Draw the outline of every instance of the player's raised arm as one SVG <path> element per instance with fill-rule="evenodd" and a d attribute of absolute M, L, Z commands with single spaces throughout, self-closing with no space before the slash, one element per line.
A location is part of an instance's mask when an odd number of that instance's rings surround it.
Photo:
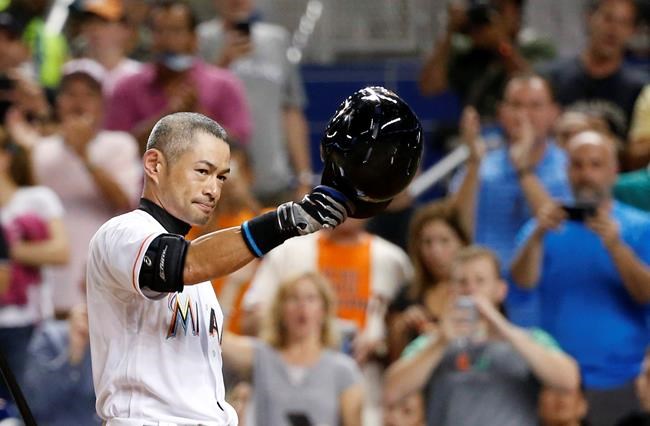
<path fill-rule="evenodd" d="M 207 234 L 192 242 L 189 247 L 185 264 L 183 278 L 185 285 L 199 283 L 213 277 L 225 275 L 235 271 L 256 257 L 260 257 L 290 238 L 315 232 L 325 227 L 333 228 L 343 222 L 347 217 L 348 213 L 346 205 L 347 201 L 343 194 L 332 188 L 325 186 L 317 186 L 299 202 L 288 202 L 281 205 L 274 211 L 264 214 L 244 223 L 239 227 L 232 228 Z"/>
<path fill-rule="evenodd" d="M 379 87 L 361 89 L 344 101 L 329 122 L 321 146 L 325 162 L 322 183 L 298 202 L 288 202 L 279 206 L 276 210 L 257 217 L 237 227 L 208 234 L 190 243 L 178 233 L 160 234 L 148 245 L 139 274 L 140 287 L 159 293 L 181 291 L 183 287 L 228 274 L 238 269 L 256 257 L 260 257 L 289 238 L 312 233 L 326 227 L 336 227 L 348 217 L 369 217 L 384 209 L 396 194 L 403 190 L 416 173 L 422 150 L 422 130 L 418 119 L 408 106 L 394 93 Z M 161 209 L 175 221 L 200 225 L 208 221 L 220 197 L 222 188 L 230 170 L 230 152 L 225 132 L 217 123 L 196 114 L 178 113 L 162 118 L 151 132 L 144 157 L 145 180 L 144 199 L 154 204 L 153 209 Z"/>

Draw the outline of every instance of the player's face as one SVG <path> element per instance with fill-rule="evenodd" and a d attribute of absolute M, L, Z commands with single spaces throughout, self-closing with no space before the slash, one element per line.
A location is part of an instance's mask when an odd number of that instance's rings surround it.
<path fill-rule="evenodd" d="M 212 135 L 204 132 L 197 132 L 192 147 L 170 164 L 168 164 L 165 173 L 161 173 L 159 185 L 161 202 L 164 208 L 172 215 L 192 225 L 203 225 L 207 223 L 221 195 L 222 188 L 229 172 L 230 150 L 228 144 Z"/>
<path fill-rule="evenodd" d="M 496 305 L 502 302 L 505 295 L 505 284 L 500 279 L 498 271 L 495 271 L 495 267 L 492 261 L 486 257 L 478 257 L 462 263 L 456 263 L 452 269 L 452 277 L 454 293 L 460 295 L 477 295 L 485 297 Z"/>
<path fill-rule="evenodd" d="M 315 334 L 319 335 L 321 331 L 325 316 L 325 307 L 323 299 L 317 287 L 317 285 L 307 278 L 299 280 L 287 293 L 283 304 L 283 323 L 286 329 L 290 339 L 301 339 Z"/>
<path fill-rule="evenodd" d="M 421 231 L 419 248 L 422 261 L 429 272 L 439 279 L 447 279 L 449 272 L 449 268 L 455 255 L 462 246 L 462 242 L 458 236 L 451 227 L 441 220 L 433 220 L 423 226 Z"/>

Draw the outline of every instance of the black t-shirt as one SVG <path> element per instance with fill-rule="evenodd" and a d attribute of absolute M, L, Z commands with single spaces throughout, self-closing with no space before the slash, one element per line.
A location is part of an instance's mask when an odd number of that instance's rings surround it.
<path fill-rule="evenodd" d="M 419 302 L 411 298 L 410 293 L 410 286 L 406 285 L 401 288 L 395 297 L 390 303 L 388 308 L 389 312 L 394 313 L 402 313 L 412 305 Z"/>
<path fill-rule="evenodd" d="M 463 105 L 473 105 L 478 111 L 482 118 L 492 119 L 496 117 L 497 106 L 509 77 L 503 58 L 495 50 L 473 46 L 470 38 L 456 33 L 453 38 L 448 69 L 448 80 L 450 87 L 460 98 Z M 522 42 L 517 42 L 516 49 L 529 63 L 533 64 L 549 60 L 556 55 L 553 46 L 546 40 L 538 38 L 533 38 Z"/>
<path fill-rule="evenodd" d="M 604 78 L 593 78 L 588 74 L 579 57 L 575 57 L 554 62 L 539 70 L 541 74 L 547 77 L 554 90 L 557 101 L 563 106 L 580 110 L 592 111 L 604 117 L 609 123 L 613 131 L 625 140 L 629 126 L 635 102 L 645 83 L 645 76 L 623 66 L 614 73 Z"/>

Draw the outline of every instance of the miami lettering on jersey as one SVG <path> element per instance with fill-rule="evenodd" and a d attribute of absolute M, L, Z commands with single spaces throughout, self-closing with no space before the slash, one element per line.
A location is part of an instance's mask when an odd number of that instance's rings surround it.
<path fill-rule="evenodd" d="M 200 328 L 198 314 L 198 303 L 192 304 L 191 298 L 182 294 L 177 293 L 173 293 L 168 296 L 168 307 L 173 312 L 167 334 L 167 339 L 175 337 L 177 333 L 179 323 L 183 328 L 186 336 L 188 329 L 188 322 L 192 330 L 192 335 L 197 336 L 199 335 Z"/>
<path fill-rule="evenodd" d="M 168 339 L 176 337 L 179 327 L 183 327 L 184 335 L 188 336 L 188 329 L 191 329 L 191 335 L 198 336 L 200 332 L 200 314 L 198 302 L 193 303 L 191 297 L 182 293 L 171 293 L 168 297 L 168 307 L 171 312 L 171 317 L 166 338 Z M 210 307 L 209 328 L 208 332 L 211 337 L 218 337 L 220 344 L 223 336 L 220 332 L 216 312 L 214 307 Z"/>

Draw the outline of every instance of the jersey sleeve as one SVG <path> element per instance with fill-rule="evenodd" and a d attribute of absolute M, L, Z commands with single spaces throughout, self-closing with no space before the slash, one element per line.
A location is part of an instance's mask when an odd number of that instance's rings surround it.
<path fill-rule="evenodd" d="M 164 231 L 145 226 L 138 222 L 126 223 L 130 218 L 128 214 L 117 218 L 108 226 L 105 225 L 91 241 L 91 260 L 88 271 L 90 276 L 92 265 L 97 264 L 102 266 L 97 267 L 98 271 L 97 283 L 119 293 L 134 295 L 149 299 L 155 299 L 164 297 L 165 293 L 150 292 L 145 294 L 140 287 L 139 276 L 147 248 L 156 237 L 164 233 Z M 101 261 L 97 262 L 98 257 Z"/>

